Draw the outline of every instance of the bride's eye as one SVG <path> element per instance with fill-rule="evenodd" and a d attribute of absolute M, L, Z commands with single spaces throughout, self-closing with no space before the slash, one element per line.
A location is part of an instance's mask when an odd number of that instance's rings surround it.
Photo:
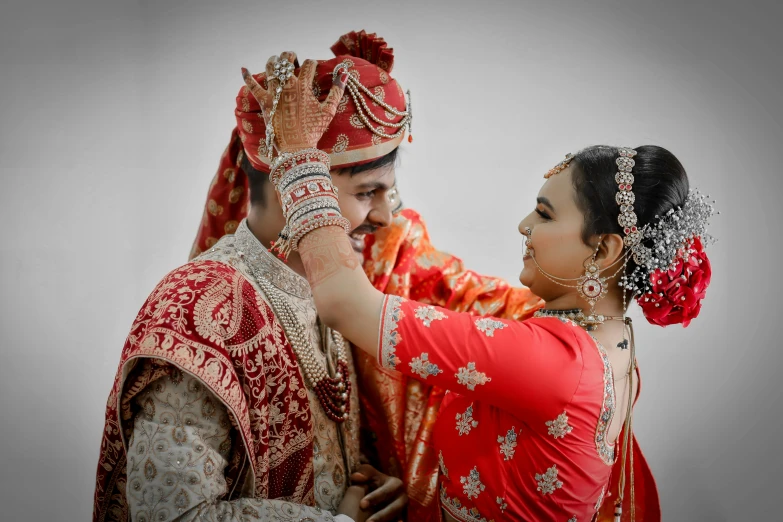
<path fill-rule="evenodd" d="M 538 215 L 542 218 L 546 220 L 550 220 L 551 218 L 547 213 L 537 208 L 535 210 Z"/>

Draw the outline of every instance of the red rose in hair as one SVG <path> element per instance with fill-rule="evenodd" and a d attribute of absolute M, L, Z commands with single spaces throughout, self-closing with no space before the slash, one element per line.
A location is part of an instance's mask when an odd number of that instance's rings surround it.
<path fill-rule="evenodd" d="M 682 323 L 684 327 L 688 326 L 691 320 L 698 316 L 701 308 L 701 300 L 706 296 L 706 289 L 710 282 L 711 276 L 711 266 L 699 237 L 692 241 L 689 249 L 691 253 L 687 261 L 679 257 L 673 269 L 667 271 L 657 270 L 650 276 L 653 290 L 637 299 L 645 316 L 650 323 L 662 326 Z"/>

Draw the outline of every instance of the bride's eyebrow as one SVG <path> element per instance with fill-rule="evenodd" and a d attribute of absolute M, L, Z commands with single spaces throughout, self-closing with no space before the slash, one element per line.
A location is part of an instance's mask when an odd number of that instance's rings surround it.
<path fill-rule="evenodd" d="M 537 203 L 545 206 L 554 213 L 556 213 L 555 209 L 548 198 L 544 197 L 537 197 Z"/>

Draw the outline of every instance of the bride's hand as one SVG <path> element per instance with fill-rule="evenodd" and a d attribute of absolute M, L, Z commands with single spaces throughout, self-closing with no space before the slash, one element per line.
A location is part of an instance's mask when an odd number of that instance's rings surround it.
<path fill-rule="evenodd" d="M 305 60 L 296 76 L 293 65 L 298 61 L 294 52 L 282 52 L 280 57 L 271 56 L 266 65 L 266 81 L 268 89 L 264 89 L 245 67 L 242 70 L 244 81 L 262 109 L 267 129 L 271 125 L 274 132 L 274 144 L 280 153 L 293 152 L 309 148 L 316 148 L 318 142 L 336 113 L 337 107 L 343 95 L 348 72 L 340 70 L 336 75 L 333 85 L 327 97 L 323 102 L 319 102 L 313 91 L 312 86 L 318 63 L 314 60 Z M 281 87 L 281 79 L 284 83 Z"/>

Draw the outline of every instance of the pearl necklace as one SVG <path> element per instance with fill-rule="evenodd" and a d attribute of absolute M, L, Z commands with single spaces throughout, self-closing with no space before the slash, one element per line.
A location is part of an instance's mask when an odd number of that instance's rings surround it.
<path fill-rule="evenodd" d="M 547 317 L 561 317 L 572 321 L 589 332 L 595 329 L 601 324 L 608 320 L 626 320 L 623 316 L 590 315 L 586 316 L 580 308 L 564 310 L 540 309 L 534 313 L 534 318 Z"/>
<path fill-rule="evenodd" d="M 304 326 L 299 320 L 281 292 L 264 278 L 254 274 L 259 285 L 269 299 L 273 312 L 283 326 L 287 337 L 296 355 L 306 380 L 316 393 L 325 412 L 330 419 L 336 422 L 341 423 L 348 419 L 350 411 L 350 400 L 351 384 L 349 378 L 347 359 L 344 340 L 338 332 L 332 330 L 332 336 L 338 348 L 338 357 L 335 377 L 330 377 L 325 365 L 316 359 L 313 348 L 310 343 Z"/>

